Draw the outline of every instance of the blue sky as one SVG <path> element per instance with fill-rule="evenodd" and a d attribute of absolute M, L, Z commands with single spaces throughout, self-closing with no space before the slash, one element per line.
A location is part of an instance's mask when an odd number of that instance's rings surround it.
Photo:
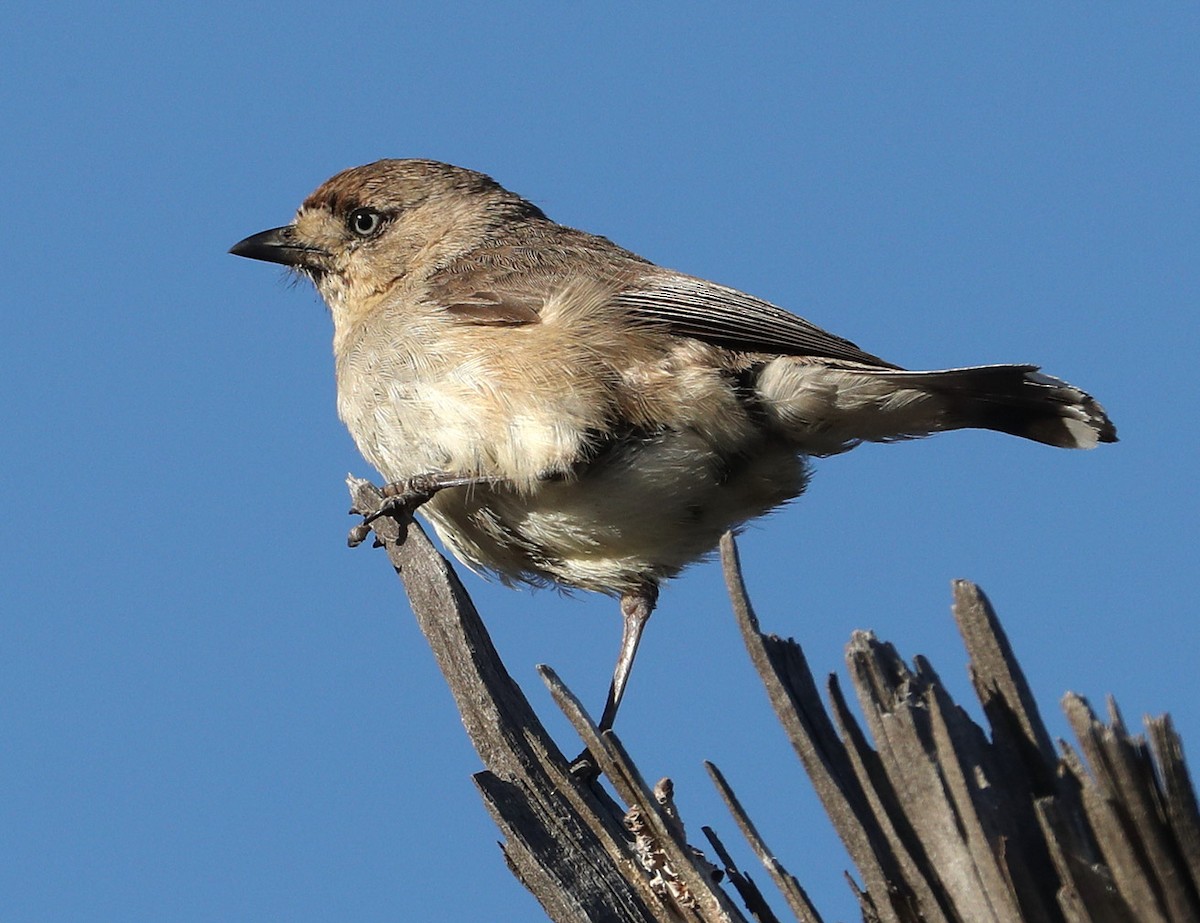
<path fill-rule="evenodd" d="M 604 234 L 658 262 L 758 293 L 909 368 L 1030 360 L 1096 394 L 1119 425 L 1121 444 L 1073 454 L 988 433 L 960 433 L 821 461 L 806 497 L 750 530 L 741 544 L 750 588 L 765 628 L 800 639 L 818 675 L 838 669 L 851 630 L 871 627 L 907 654 L 926 653 L 960 699 L 970 694 L 948 605 L 952 577 L 979 581 L 997 606 L 1055 735 L 1067 734 L 1056 704 L 1063 691 L 1117 696 L 1128 719 L 1170 710 L 1194 762 L 1200 742 L 1195 481 L 1200 119 L 1200 13 L 1180 5 L 793 4 L 701 13 L 694 4 L 607 5 L 603 12 L 556 5 L 293 4 L 8 5 L 0 15 L 4 276 L 0 698 L 0 888 L 9 920 L 529 920 L 539 910 L 503 866 L 494 829 L 468 777 L 480 767 L 382 553 L 345 547 L 345 473 L 372 475 L 335 417 L 328 314 L 311 291 L 224 251 L 244 235 L 286 222 L 302 197 L 334 171 L 386 156 L 430 156 L 488 172 L 562 221 Z M 700 764 L 721 766 L 779 855 L 830 919 L 856 919 L 834 836 L 768 708 L 733 626 L 715 565 L 706 564 L 668 586 L 648 631 L 617 730 L 649 777 L 672 776 L 685 818 L 738 839 Z M 508 665 L 568 752 L 577 747 L 533 671 L 545 661 L 598 710 L 620 630 L 611 601 L 515 591 L 466 576 Z"/>

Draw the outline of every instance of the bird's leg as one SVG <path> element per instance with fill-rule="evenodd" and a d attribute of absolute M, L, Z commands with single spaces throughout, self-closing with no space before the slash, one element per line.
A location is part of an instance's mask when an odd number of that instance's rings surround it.
<path fill-rule="evenodd" d="M 658 592 L 657 586 L 649 584 L 639 590 L 621 595 L 620 603 L 623 625 L 621 644 L 606 702 L 597 727 L 601 733 L 612 728 L 630 675 L 637 650 L 646 624 L 657 602 Z M 599 769 L 586 749 L 571 764 L 572 772 L 584 778 L 593 778 Z"/>
<path fill-rule="evenodd" d="M 612 728 L 619 708 L 645 626 L 656 604 L 658 593 L 657 587 L 652 586 L 635 593 L 624 594 L 620 601 L 623 624 L 621 644 L 608 695 L 598 726 L 601 732 Z"/>
<path fill-rule="evenodd" d="M 466 476 L 432 473 L 387 483 L 380 490 L 383 500 L 375 511 L 352 509 L 350 513 L 364 515 L 363 522 L 352 528 L 348 536 L 348 543 L 352 548 L 364 541 L 371 529 L 371 524 L 383 516 L 390 516 L 397 521 L 401 529 L 400 541 L 403 541 L 407 525 L 416 509 L 445 488 L 500 484 L 502 479 L 490 477 Z"/>

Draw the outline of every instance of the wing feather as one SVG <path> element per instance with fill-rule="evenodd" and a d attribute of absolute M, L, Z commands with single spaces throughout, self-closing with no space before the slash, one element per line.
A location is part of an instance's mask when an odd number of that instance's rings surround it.
<path fill-rule="evenodd" d="M 616 280 L 622 272 L 616 272 L 605 284 L 616 283 L 613 302 L 635 321 L 666 328 L 675 335 L 700 340 L 720 347 L 742 352 L 817 358 L 882 369 L 900 368 L 780 307 L 740 291 L 702 279 L 628 260 L 617 267 L 626 271 L 624 282 Z M 487 261 L 478 256 L 468 266 L 475 271 L 441 279 L 434 293 L 459 323 L 496 326 L 536 324 L 553 293 L 561 290 L 565 280 L 560 266 L 529 266 L 522 260 L 502 260 L 489 251 Z M 478 275 L 482 270 L 488 280 L 481 285 Z"/>
<path fill-rule="evenodd" d="M 829 333 L 806 320 L 770 303 L 725 286 L 688 276 L 669 276 L 659 279 L 650 278 L 651 284 L 621 292 L 614 298 L 635 319 L 668 326 L 673 333 L 739 351 L 784 355 L 819 357 L 891 369 L 899 367 L 862 350 L 852 342 Z"/>
<path fill-rule="evenodd" d="M 480 291 L 455 299 L 445 307 L 446 312 L 459 323 L 483 326 L 520 326 L 540 323 L 539 304 L 536 300 L 516 294 L 490 291 Z"/>

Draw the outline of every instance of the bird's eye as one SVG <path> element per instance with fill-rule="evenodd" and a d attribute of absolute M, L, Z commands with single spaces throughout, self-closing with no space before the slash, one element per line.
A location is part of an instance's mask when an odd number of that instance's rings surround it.
<path fill-rule="evenodd" d="M 385 221 L 385 216 L 377 210 L 369 207 L 359 207 L 350 212 L 347 223 L 352 232 L 360 237 L 369 238 L 379 233 Z"/>

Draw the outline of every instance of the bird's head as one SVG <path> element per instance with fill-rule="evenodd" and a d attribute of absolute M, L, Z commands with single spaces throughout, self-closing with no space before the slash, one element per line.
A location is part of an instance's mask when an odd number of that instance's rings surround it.
<path fill-rule="evenodd" d="M 432 160 L 391 159 L 349 169 L 328 179 L 303 202 L 291 224 L 254 234 L 231 247 L 231 254 L 282 264 L 310 278 L 335 315 L 356 314 L 404 280 L 419 282 L 458 257 L 473 250 L 512 221 L 544 217 L 537 207 L 508 191 L 484 174 Z"/>

